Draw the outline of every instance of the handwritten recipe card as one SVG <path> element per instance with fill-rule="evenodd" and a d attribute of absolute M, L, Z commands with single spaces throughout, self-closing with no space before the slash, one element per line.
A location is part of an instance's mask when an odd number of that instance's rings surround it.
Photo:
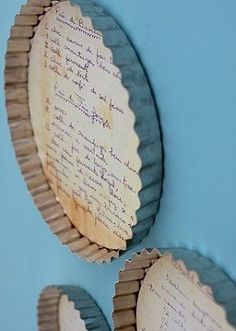
<path fill-rule="evenodd" d="M 139 140 L 134 128 L 135 118 L 129 106 L 129 95 L 121 81 L 121 71 L 114 65 L 111 51 L 104 46 L 102 34 L 94 29 L 90 18 L 82 16 L 79 6 L 71 6 L 70 1 L 65 1 L 52 7 L 43 18 L 38 27 L 33 41 L 30 59 L 29 72 L 29 101 L 31 117 L 35 139 L 44 172 L 52 189 L 74 226 L 85 236 L 92 241 L 107 248 L 122 249 L 126 248 L 126 240 L 132 239 L 132 227 L 137 223 L 136 212 L 140 206 L 138 194 L 141 188 L 139 173 L 141 162 L 138 152 Z"/>
<path fill-rule="evenodd" d="M 137 308 L 137 330 L 142 331 L 232 331 L 235 329 L 226 322 L 225 311 L 219 305 L 215 303 L 208 288 L 202 286 L 196 279 L 192 272 L 188 272 L 180 261 L 174 261 L 171 256 L 164 256 L 157 260 L 148 272 L 144 280 L 139 294 Z"/>

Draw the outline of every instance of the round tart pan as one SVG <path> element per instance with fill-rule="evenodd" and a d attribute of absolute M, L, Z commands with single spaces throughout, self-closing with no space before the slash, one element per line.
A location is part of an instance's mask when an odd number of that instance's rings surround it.
<path fill-rule="evenodd" d="M 118 331 L 152 330 L 153 324 L 155 330 L 175 331 L 180 329 L 191 331 L 206 330 L 235 330 L 236 324 L 236 287 L 232 280 L 222 271 L 215 266 L 211 261 L 201 256 L 196 253 L 185 249 L 178 248 L 176 249 L 158 250 L 156 249 L 144 250 L 140 253 L 134 255 L 132 259 L 125 262 L 124 269 L 120 271 L 119 278 L 115 288 L 115 295 L 113 301 L 114 309 L 113 313 L 114 329 Z M 172 263 L 172 269 L 167 271 L 163 266 L 166 260 Z M 177 279 L 188 280 L 187 283 L 178 283 Z M 181 300 L 181 304 L 175 304 L 176 297 Z M 191 314 L 187 315 L 186 310 L 189 306 Z M 215 320 L 218 321 L 212 326 L 208 326 Z M 208 302 L 208 304 L 202 305 L 198 302 Z M 175 268 L 179 272 L 173 276 Z M 197 290 L 197 295 L 190 294 Z M 184 304 L 188 298 L 188 305 Z M 189 297 L 185 296 L 187 292 Z M 192 315 L 194 315 L 195 321 L 193 319 Z M 197 323 L 192 325 L 188 323 Z M 194 309 L 191 308 L 193 303 Z M 157 320 L 160 321 L 158 325 Z M 201 324 L 205 325 L 203 328 Z"/>
<path fill-rule="evenodd" d="M 16 156 L 26 183 L 35 203 L 52 232 L 57 235 L 62 243 L 68 246 L 72 252 L 91 262 L 110 262 L 112 258 L 116 258 L 129 247 L 141 241 L 147 234 L 154 221 L 158 209 L 162 183 L 162 151 L 159 125 L 155 102 L 153 98 L 147 77 L 136 53 L 125 34 L 111 16 L 93 2 L 89 0 L 58 1 L 42 0 L 28 0 L 16 17 L 14 26 L 12 27 L 6 54 L 5 81 L 6 106 L 11 136 Z M 133 126 L 127 134 L 126 144 L 129 144 L 131 134 L 138 142 L 137 149 L 132 151 L 140 163 L 137 171 L 133 171 L 131 164 L 126 162 L 127 168 L 137 174 L 136 179 L 140 185 L 135 197 L 137 206 L 134 213 L 135 219 L 130 224 L 126 223 L 125 227 L 129 227 L 126 237 L 120 235 L 121 222 L 111 232 L 115 239 L 109 241 L 109 245 L 100 242 L 101 236 L 105 241 L 108 237 L 105 228 L 101 230 L 102 222 L 97 222 L 86 204 L 78 210 L 82 212 L 72 219 L 73 212 L 63 201 L 59 185 L 55 188 L 42 161 L 42 155 L 39 149 L 40 141 L 35 135 L 35 129 L 32 124 L 32 115 L 36 116 L 31 108 L 30 102 L 34 109 L 41 106 L 31 97 L 29 91 L 39 77 L 31 75 L 31 80 L 29 85 L 30 72 L 37 66 L 37 62 L 30 66 L 33 46 L 37 48 L 38 40 L 34 41 L 48 13 L 58 7 L 63 11 L 64 6 L 71 6 L 76 14 L 79 6 L 83 20 L 91 18 L 93 30 L 102 35 L 104 46 L 111 51 L 114 65 L 121 75 L 121 85 L 124 92 L 128 93 L 128 105 L 134 120 Z M 93 230 L 87 230 L 89 224 L 93 224 Z M 115 240 L 121 240 L 122 244 L 116 245 Z M 122 216 L 119 211 L 116 216 L 119 220 Z M 128 204 L 125 194 L 122 201 Z M 36 87 L 40 94 L 40 83 Z M 80 201 L 76 203 L 76 208 L 80 205 Z M 102 212 L 106 212 L 107 208 L 103 208 Z M 44 133 L 42 139 L 46 139 Z M 53 76 L 48 79 L 49 83 Z M 79 229 L 83 223 L 82 230 Z"/>
<path fill-rule="evenodd" d="M 80 288 L 72 286 L 50 286 L 43 290 L 40 296 L 38 304 L 38 323 L 39 331 L 72 331 L 76 330 L 87 331 L 111 331 L 101 311 L 89 294 Z"/>

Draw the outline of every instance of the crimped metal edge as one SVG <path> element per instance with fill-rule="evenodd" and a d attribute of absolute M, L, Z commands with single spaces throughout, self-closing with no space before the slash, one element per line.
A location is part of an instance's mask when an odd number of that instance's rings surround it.
<path fill-rule="evenodd" d="M 141 63 L 136 53 L 134 48 L 124 32 L 114 20 L 103 8 L 97 5 L 92 0 L 71 0 L 72 5 L 79 5 L 83 15 L 90 18 L 94 29 L 102 33 L 103 44 L 112 52 L 114 64 L 120 69 L 122 78 L 121 82 L 123 86 L 129 93 L 129 105 L 135 116 L 134 129 L 139 139 L 138 153 L 142 161 L 142 165 L 139 173 L 143 187 L 139 193 L 139 197 L 141 205 L 139 209 L 136 213 L 137 219 L 137 224 L 133 226 L 133 237 L 127 241 L 127 247 L 132 246 L 140 242 L 148 233 L 153 224 L 158 210 L 161 193 L 163 172 L 162 165 L 162 151 L 160 129 L 158 119 L 157 110 L 148 80 Z"/>
<path fill-rule="evenodd" d="M 225 273 L 215 266 L 213 262 L 206 258 L 192 251 L 181 248 L 157 249 L 143 249 L 140 253 L 136 253 L 129 259 L 125 261 L 125 265 L 119 274 L 119 279 L 115 286 L 115 295 L 113 298 L 113 322 L 115 331 L 136 331 L 136 309 L 138 297 L 142 282 L 152 265 L 160 258 L 167 255 L 171 257 L 175 261 L 179 262 L 184 270 L 191 275 L 198 285 L 205 293 L 207 292 L 224 311 L 225 315 L 225 319 L 231 326 L 236 327 L 236 285 Z M 133 301 L 130 305 L 130 295 L 133 295 Z"/>
<path fill-rule="evenodd" d="M 103 263 L 119 257 L 120 251 L 107 249 L 89 241 L 86 237 L 82 236 L 65 214 L 55 195 L 49 186 L 42 169 L 40 160 L 38 156 L 31 123 L 28 104 L 28 91 L 27 87 L 29 58 L 32 40 L 38 25 L 45 14 L 53 6 L 64 1 L 40 0 L 28 0 L 27 4 L 22 6 L 20 14 L 16 15 L 15 24 L 11 29 L 6 56 L 5 73 L 5 84 L 6 106 L 11 136 L 16 156 L 23 176 L 36 205 L 53 233 L 59 238 L 62 244 L 67 245 L 73 253 L 90 262 Z M 123 83 L 124 87 L 128 89 L 131 96 L 130 101 L 131 109 L 135 110 L 136 118 L 135 129 L 142 142 L 138 148 L 144 165 L 139 173 L 143 183 L 143 187 L 140 193 L 141 207 L 137 214 L 138 222 L 133 228 L 133 238 L 127 242 L 127 248 L 141 241 L 147 234 L 153 222 L 159 203 L 162 176 L 161 151 L 159 139 L 159 130 L 156 130 L 157 118 L 151 121 L 147 120 L 148 115 L 154 118 L 155 107 L 144 72 L 134 50 L 122 31 L 117 29 L 118 35 L 121 39 L 120 46 L 116 43 L 112 45 L 114 39 L 110 36 L 113 31 L 112 26 L 117 25 L 110 16 L 105 16 L 108 18 L 107 25 L 103 26 L 105 13 L 101 7 L 95 5 L 89 0 L 80 0 L 79 3 L 84 15 L 91 15 L 92 21 L 96 21 L 95 27 L 99 26 L 105 36 L 105 44 L 108 45 L 110 41 L 115 63 L 118 67 L 123 66 L 122 72 L 124 76 Z M 150 153 L 150 150 L 145 147 L 150 141 L 144 137 L 148 124 L 148 130 L 154 121 L 156 124 L 152 135 L 151 152 L 156 140 L 158 146 L 156 152 Z M 152 108 L 146 113 L 144 118 L 142 104 L 134 96 L 142 97 L 145 105 Z M 137 69 L 137 79 L 143 79 L 142 84 L 133 85 L 131 78 Z M 137 61 L 134 66 L 130 66 L 130 59 Z M 145 97 L 141 90 L 143 85 L 146 89 Z M 152 183 L 152 178 L 157 178 L 156 183 Z M 125 70 L 125 66 L 129 66 L 130 70 Z M 150 195 L 153 199 L 145 199 Z M 148 159 L 146 151 L 150 154 Z M 155 189 L 158 194 L 155 196 Z M 139 86 L 140 91 L 136 91 Z"/>
<path fill-rule="evenodd" d="M 79 310 L 81 319 L 83 320 L 87 331 L 110 331 L 110 328 L 102 312 L 96 303 L 86 291 L 77 286 L 69 286 L 62 285 L 58 286 L 50 286 L 44 289 L 41 294 L 39 299 L 38 306 L 38 321 L 39 331 L 46 331 L 53 330 L 60 331 L 58 313 L 59 315 L 59 302 L 62 295 L 66 295 L 71 303 L 72 302 L 75 310 Z"/>

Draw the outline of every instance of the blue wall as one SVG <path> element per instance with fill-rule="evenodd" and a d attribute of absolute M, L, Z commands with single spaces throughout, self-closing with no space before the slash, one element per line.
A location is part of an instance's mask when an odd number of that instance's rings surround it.
<path fill-rule="evenodd" d="M 137 49 L 149 75 L 159 108 L 164 137 L 165 159 L 165 177 L 163 197 L 156 223 L 147 239 L 137 249 L 143 247 L 160 247 L 181 246 L 194 249 L 211 258 L 236 280 L 235 252 L 236 248 L 236 82 L 236 0 L 115 0 L 97 0 L 98 3 L 103 4 L 127 32 Z M 79 284 L 90 292 L 98 302 L 111 324 L 112 297 L 114 292 L 114 285 L 123 262 L 131 253 L 127 253 L 123 258 L 108 265 L 99 266 L 86 264 L 75 257 L 51 234 L 34 205 L 18 169 L 11 143 L 4 106 L 3 83 L 2 76 L 8 31 L 13 22 L 15 15 L 23 1 L 19 0 L 10 1 L 0 0 L 0 51 L 1 81 L 0 100 L 1 104 L 0 119 L 0 259 L 0 331 L 29 331 L 36 330 L 36 308 L 37 298 L 41 289 L 48 284 Z"/>

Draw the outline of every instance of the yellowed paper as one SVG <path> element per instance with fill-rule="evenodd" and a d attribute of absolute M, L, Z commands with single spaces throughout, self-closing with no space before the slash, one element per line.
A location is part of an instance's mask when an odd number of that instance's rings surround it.
<path fill-rule="evenodd" d="M 196 274 L 187 271 L 183 264 L 177 261 L 173 261 L 169 255 L 161 258 L 152 266 L 144 280 L 139 294 L 137 308 L 137 330 L 140 331 L 230 331 L 236 330 L 230 326 L 226 320 L 225 313 L 222 307 L 221 307 L 214 302 L 211 293 L 205 287 L 203 288 L 196 279 Z"/>
<path fill-rule="evenodd" d="M 121 249 L 126 247 L 126 240 L 132 238 L 132 227 L 137 222 L 135 213 L 140 206 L 138 195 L 141 188 L 141 181 L 139 175 L 141 163 L 137 150 L 139 143 L 138 137 L 134 130 L 135 117 L 129 106 L 129 98 L 127 90 L 122 86 L 120 70 L 114 65 L 111 51 L 104 46 L 101 33 L 94 30 L 90 18 L 82 16 L 79 6 L 71 6 L 68 0 L 56 5 L 49 10 L 39 25 L 34 39 L 30 58 L 29 75 L 29 98 L 30 110 L 36 143 L 44 171 L 53 190 L 68 216 L 81 233 L 97 244 L 114 249 Z"/>

